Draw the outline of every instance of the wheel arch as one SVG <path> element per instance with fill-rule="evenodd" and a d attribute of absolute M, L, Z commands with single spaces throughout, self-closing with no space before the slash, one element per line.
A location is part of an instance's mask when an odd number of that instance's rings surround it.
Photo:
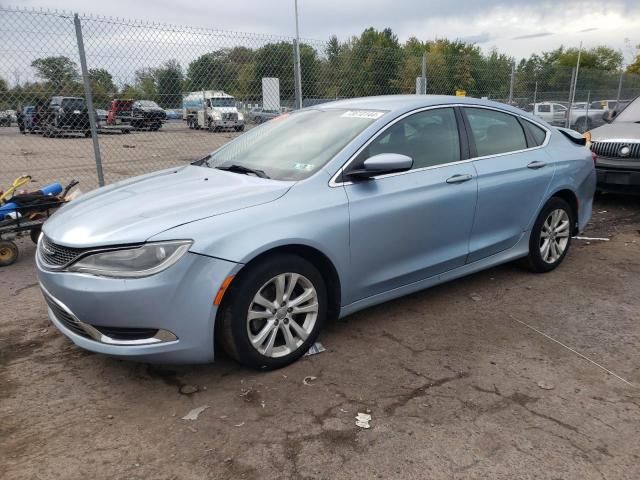
<path fill-rule="evenodd" d="M 547 201 L 554 197 L 560 198 L 566 201 L 572 209 L 573 216 L 574 220 L 574 224 L 572 227 L 572 235 L 578 234 L 578 223 L 579 205 L 579 201 L 577 196 L 574 191 L 568 188 L 563 188 L 556 191 L 550 195 Z"/>
<path fill-rule="evenodd" d="M 324 280 L 327 290 L 329 319 L 333 319 L 338 318 L 341 306 L 341 281 L 337 270 L 331 259 L 323 252 L 315 247 L 300 243 L 290 243 L 271 247 L 258 253 L 245 263 L 239 273 L 246 269 L 247 267 L 272 256 L 284 254 L 291 254 L 296 255 L 308 261 L 318 269 Z"/>

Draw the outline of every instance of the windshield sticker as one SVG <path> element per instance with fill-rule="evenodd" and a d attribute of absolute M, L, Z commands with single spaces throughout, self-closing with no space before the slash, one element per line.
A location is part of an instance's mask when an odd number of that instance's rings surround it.
<path fill-rule="evenodd" d="M 294 166 L 295 169 L 298 170 L 308 171 L 313 170 L 314 166 L 310 164 L 296 163 Z"/>
<path fill-rule="evenodd" d="M 341 117 L 346 118 L 356 118 L 373 119 L 377 119 L 384 115 L 384 112 L 377 111 L 355 110 L 353 111 L 348 111 L 342 114 Z"/>

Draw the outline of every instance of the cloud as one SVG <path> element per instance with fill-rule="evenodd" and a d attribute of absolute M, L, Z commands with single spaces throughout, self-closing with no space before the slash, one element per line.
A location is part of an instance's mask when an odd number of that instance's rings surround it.
<path fill-rule="evenodd" d="M 496 38 L 496 36 L 491 34 L 488 32 L 482 32 L 482 33 L 475 35 L 466 36 L 460 37 L 458 39 L 465 42 L 472 43 L 477 43 L 479 44 L 486 43 Z"/>
<path fill-rule="evenodd" d="M 537 33 L 536 33 L 521 35 L 513 37 L 511 38 L 514 40 L 526 39 L 544 37 L 554 35 L 554 33 L 548 32 L 539 32 Z"/>

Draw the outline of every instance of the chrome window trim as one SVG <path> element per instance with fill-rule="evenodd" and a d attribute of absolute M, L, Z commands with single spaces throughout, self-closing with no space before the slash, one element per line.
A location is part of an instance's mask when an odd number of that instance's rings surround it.
<path fill-rule="evenodd" d="M 551 132 L 547 127 L 535 120 L 520 114 L 501 109 L 497 107 L 462 103 L 454 103 L 450 104 L 441 104 L 418 108 L 405 113 L 388 123 L 372 135 L 343 165 L 332 177 L 329 182 L 330 188 L 351 185 L 355 182 L 348 181 L 342 182 L 337 181 L 344 171 L 357 157 L 361 152 L 388 129 L 396 123 L 411 115 L 425 111 L 436 109 L 460 107 L 479 108 L 496 111 L 517 117 L 530 122 L 544 130 L 546 135 L 543 143 L 537 146 L 519 150 L 485 156 L 473 157 L 467 159 L 415 169 L 405 171 L 379 175 L 370 178 L 373 179 L 380 179 L 424 171 L 439 168 L 447 167 L 453 165 L 463 164 L 475 161 L 530 151 L 543 148 L 547 146 L 550 140 Z M 458 136 L 462 133 L 459 128 Z"/>

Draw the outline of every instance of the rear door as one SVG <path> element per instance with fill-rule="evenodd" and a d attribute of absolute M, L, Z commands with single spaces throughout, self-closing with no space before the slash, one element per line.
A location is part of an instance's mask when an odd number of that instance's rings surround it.
<path fill-rule="evenodd" d="M 470 149 L 477 174 L 478 188 L 478 199 L 475 218 L 470 243 L 468 262 L 473 262 L 511 248 L 521 239 L 533 218 L 538 212 L 554 173 L 554 165 L 550 160 L 544 148 L 548 133 L 544 128 L 501 110 L 477 107 L 464 107 L 469 134 Z"/>
<path fill-rule="evenodd" d="M 461 145 L 456 112 L 452 107 L 425 110 L 404 117 L 384 130 L 366 146 L 348 166 L 347 170 L 360 168 L 365 159 L 380 153 L 397 153 L 410 156 L 414 161 L 413 169 L 406 172 L 384 175 L 369 180 L 344 183 L 349 201 L 351 266 L 349 280 L 354 298 L 345 299 L 348 303 L 398 288 L 464 265 L 467 255 L 477 196 L 476 176 L 472 161 L 466 161 L 466 143 Z"/>

